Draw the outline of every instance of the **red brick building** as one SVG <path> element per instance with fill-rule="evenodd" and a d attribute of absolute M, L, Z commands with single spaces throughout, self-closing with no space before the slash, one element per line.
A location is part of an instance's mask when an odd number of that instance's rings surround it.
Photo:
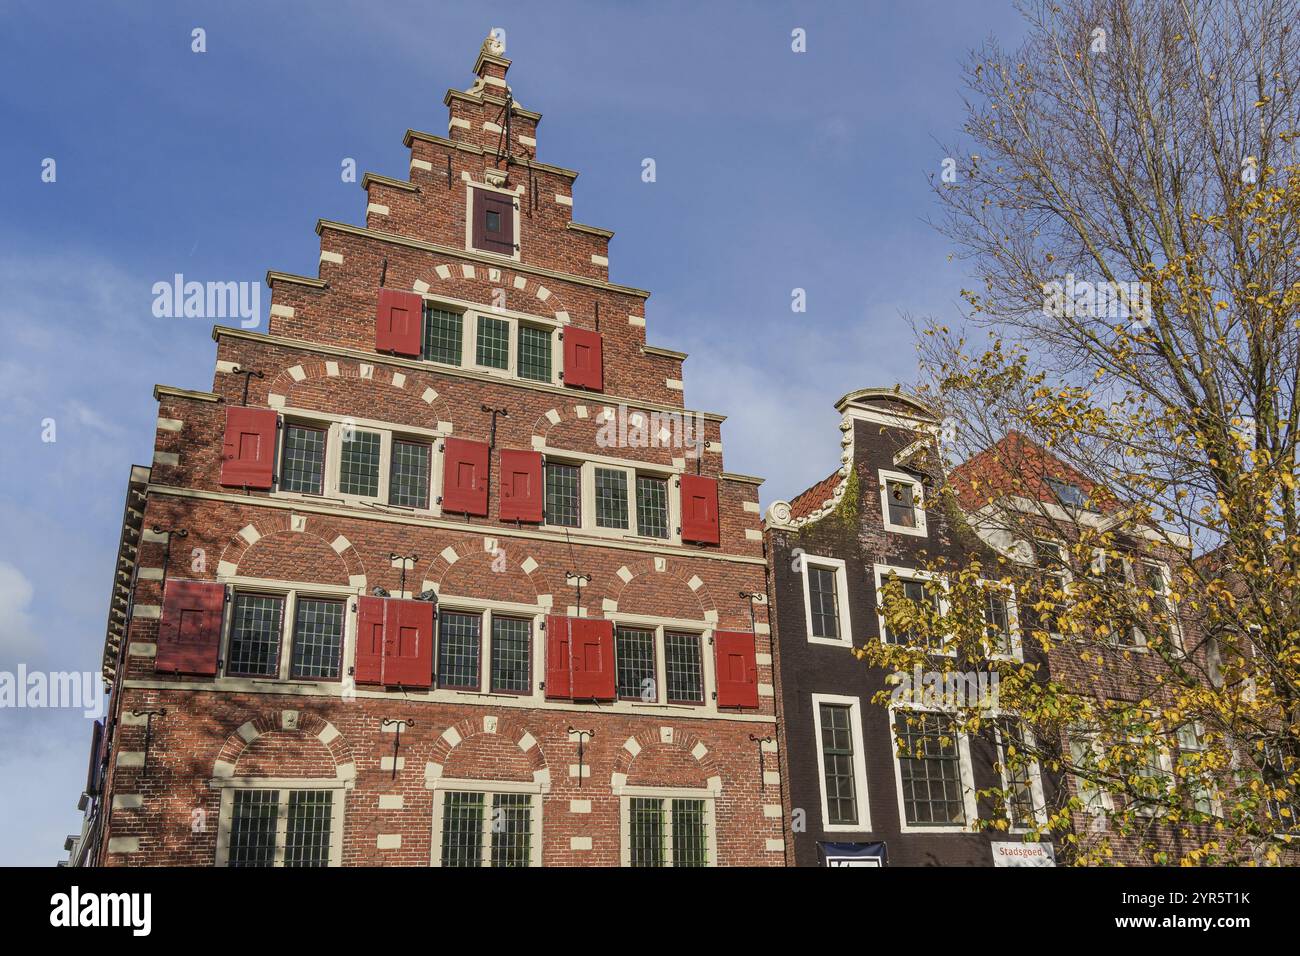
<path fill-rule="evenodd" d="M 723 470 L 719 415 L 683 408 L 683 354 L 646 344 L 645 292 L 609 281 L 609 231 L 573 221 L 575 172 L 536 160 L 540 116 L 513 100 L 503 50 L 489 38 L 478 57 L 470 90 L 449 90 L 447 136 L 408 130 L 409 180 L 365 174 L 365 225 L 321 221 L 319 276 L 272 273 L 268 332 L 215 327 L 216 367 L 210 392 L 160 385 L 154 462 L 132 469 L 104 661 L 113 701 L 87 783 L 94 821 L 80 849 L 83 861 L 105 865 L 782 865 L 784 852 L 758 492 L 760 480 Z"/>

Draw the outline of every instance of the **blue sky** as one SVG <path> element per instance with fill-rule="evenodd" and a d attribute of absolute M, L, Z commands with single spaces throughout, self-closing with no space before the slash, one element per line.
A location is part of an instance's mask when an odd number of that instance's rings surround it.
<path fill-rule="evenodd" d="M 446 132 L 445 90 L 469 86 L 474 56 L 490 27 L 505 29 L 515 97 L 542 114 L 539 159 L 579 170 L 574 216 L 612 230 L 611 279 L 653 291 L 647 310 L 649 342 L 692 353 L 685 370 L 687 405 L 729 414 L 723 433 L 727 469 L 766 476 L 762 502 L 789 497 L 832 471 L 839 459 L 834 399 L 855 387 L 913 381 L 917 359 L 905 314 L 956 318 L 964 271 L 924 219 L 935 211 L 926 183 L 961 130 L 960 61 L 988 35 L 1012 44 L 1023 32 L 1009 2 L 624 3 L 100 2 L 71 5 L 9 0 L 0 11 L 0 419 L 6 437 L 0 486 L 0 669 L 98 670 L 128 466 L 151 459 L 156 383 L 209 389 L 215 351 L 208 320 L 154 318 L 151 287 L 178 272 L 198 281 L 260 281 L 268 269 L 315 275 L 318 218 L 363 223 L 364 191 L 339 179 L 341 161 L 397 178 L 406 177 L 405 129 Z M 90 727 L 80 711 L 0 709 L 0 863 L 44 865 L 59 859 L 64 835 L 77 830 Z M 206 30 L 207 53 L 190 52 L 193 28 Z M 791 52 L 793 29 L 807 30 L 807 53 Z M 807 290 L 807 313 L 789 308 L 795 287 Z M 640 180 L 645 157 L 656 160 L 657 182 Z M 57 162 L 57 181 L 40 181 L 45 158 Z M 44 419 L 56 421 L 56 441 L 41 441 Z"/>

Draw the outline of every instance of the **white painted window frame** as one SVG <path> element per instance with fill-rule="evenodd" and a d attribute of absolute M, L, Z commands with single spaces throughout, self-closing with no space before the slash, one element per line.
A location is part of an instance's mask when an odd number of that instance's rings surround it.
<path fill-rule="evenodd" d="M 663 800 L 665 804 L 666 828 L 665 869 L 672 868 L 673 842 L 673 826 L 671 800 L 676 799 L 692 799 L 703 800 L 705 807 L 705 816 L 707 867 L 718 867 L 716 829 L 716 792 L 708 788 L 670 788 L 635 786 L 623 786 L 617 790 L 620 798 L 620 866 L 631 867 L 630 802 L 632 798 L 647 798 Z"/>
<path fill-rule="evenodd" d="M 1046 537 L 1036 537 L 1030 542 L 1035 561 L 1035 565 L 1041 573 L 1054 578 L 1060 583 L 1060 589 L 1066 597 L 1062 601 L 1062 605 L 1068 600 L 1073 580 L 1073 574 L 1069 566 L 1065 543 L 1058 539 Z M 1039 553 L 1040 545 L 1050 545 L 1057 551 L 1055 556 L 1060 563 L 1061 568 L 1052 568 L 1043 563 L 1042 557 Z M 1060 639 L 1063 635 L 1058 631 L 1048 631 L 1049 636 Z"/>
<path fill-rule="evenodd" d="M 1168 564 L 1162 561 L 1142 557 L 1138 562 L 1144 571 L 1152 568 L 1161 576 L 1162 594 L 1171 619 L 1169 623 L 1169 636 L 1175 648 L 1180 651 L 1185 651 L 1184 639 L 1178 607 L 1172 596 L 1172 575 Z M 1146 647 L 1146 635 L 1138 627 L 1137 634 L 1141 646 Z M 1130 572 L 1134 568 L 1130 563 Z M 1141 583 L 1146 586 L 1145 580 Z"/>
<path fill-rule="evenodd" d="M 901 704 L 889 708 L 890 743 L 896 787 L 900 832 L 907 833 L 969 833 L 978 811 L 972 761 L 968 735 L 963 732 L 954 732 L 958 749 L 958 762 L 962 793 L 965 822 L 959 825 L 929 826 L 908 823 L 901 771 L 901 759 L 897 752 L 898 744 L 897 715 L 900 710 L 937 714 L 951 717 L 952 715 L 941 709 Z"/>
<path fill-rule="evenodd" d="M 440 516 L 441 508 L 438 502 L 443 492 L 442 481 L 443 442 L 449 435 L 448 431 L 410 426 L 398 426 L 390 423 L 320 412 L 286 408 L 281 411 L 282 423 L 277 440 L 276 484 L 271 496 L 286 499 L 310 502 L 326 500 L 351 505 L 378 505 L 395 513 L 404 513 L 422 516 Z M 284 442 L 290 425 L 325 430 L 325 451 L 322 494 L 318 495 L 280 490 L 279 482 L 284 453 Z M 393 440 L 421 442 L 430 445 L 430 482 L 428 507 L 424 509 L 389 504 Z M 339 489 L 343 436 L 347 428 L 380 434 L 380 462 L 378 495 L 371 496 L 342 493 Z"/>
<path fill-rule="evenodd" d="M 1183 739 L 1176 730 L 1174 739 L 1178 747 L 1178 757 L 1180 763 L 1183 754 L 1204 753 L 1210 748 L 1204 743 L 1205 730 L 1202 723 L 1198 721 L 1190 721 L 1184 726 L 1189 726 L 1195 738 L 1195 746 L 1189 747 L 1184 745 Z M 1222 800 L 1217 796 L 1211 794 L 1209 798 L 1211 807 L 1210 811 L 1213 815 L 1221 816 L 1223 812 Z M 1185 779 L 1175 776 L 1175 786 L 1187 786 Z M 1192 794 L 1193 804 L 1196 796 Z"/>
<path fill-rule="evenodd" d="M 805 616 L 805 632 L 808 643 L 845 648 L 853 647 L 853 638 L 850 613 L 847 569 L 846 560 L 805 553 L 799 556 Z M 834 572 L 839 631 L 840 639 L 813 635 L 809 565 Z"/>
<path fill-rule="evenodd" d="M 938 605 L 941 614 L 947 614 L 950 603 L 947 596 L 947 581 L 944 576 L 925 570 L 875 563 L 873 567 L 879 636 L 880 643 L 890 643 L 887 638 L 888 629 L 883 613 L 882 589 L 891 573 L 895 575 L 901 580 L 910 580 L 922 582 L 936 582 L 938 589 Z M 926 650 L 929 655 L 955 658 L 956 651 L 950 636 L 945 638 L 943 650 Z M 911 647 L 917 645 L 905 645 Z"/>
<path fill-rule="evenodd" d="M 273 867 L 283 867 L 286 845 L 288 818 L 288 795 L 290 790 L 332 790 L 331 828 L 327 867 L 341 867 L 347 782 L 334 778 L 282 778 L 240 777 L 219 779 L 211 784 L 220 789 L 220 802 L 215 863 L 216 868 L 229 866 L 230 839 L 233 822 L 234 793 L 238 790 L 279 790 L 277 817 L 276 844 Z"/>
<path fill-rule="evenodd" d="M 563 368 L 563 345 L 560 335 L 565 327 L 553 318 L 533 315 L 492 305 L 483 305 L 427 293 L 422 296 L 424 306 L 461 314 L 462 320 L 461 343 L 461 362 L 457 365 L 420 357 L 421 361 L 435 367 L 463 369 L 486 375 L 540 385 L 561 386 L 560 372 Z M 519 329 L 524 326 L 549 333 L 551 340 L 551 367 L 549 380 L 545 382 L 520 376 L 518 372 Z M 477 344 L 478 320 L 480 316 L 506 322 L 508 326 L 508 352 L 507 367 L 503 369 L 479 364 L 477 360 Z M 421 354 L 423 346 L 423 317 L 422 313 L 421 336 Z"/>
<path fill-rule="evenodd" d="M 666 545 L 681 545 L 680 478 L 682 472 L 667 467 L 599 456 L 583 455 L 566 450 L 542 451 L 546 462 L 578 466 L 580 491 L 580 522 L 578 526 L 556 525 L 543 522 L 541 528 L 560 529 L 601 537 L 635 541 L 639 543 Z M 595 478 L 597 468 L 623 472 L 628 495 L 628 529 L 600 527 L 596 522 L 596 501 Z M 639 534 L 635 480 L 638 475 L 666 480 L 667 484 L 668 536 L 663 538 Z"/>
<path fill-rule="evenodd" d="M 696 712 L 706 709 L 716 713 L 716 680 L 714 655 L 711 651 L 713 644 L 713 631 L 711 626 L 697 622 L 689 622 L 684 625 L 667 624 L 664 619 L 645 616 L 615 613 L 613 626 L 616 632 L 620 628 L 648 630 L 653 633 L 656 701 L 631 700 L 620 698 L 617 702 L 638 705 L 642 704 L 680 709 L 687 713 Z M 695 636 L 700 641 L 701 661 L 701 688 L 703 700 L 699 703 L 668 701 L 667 696 L 666 633 L 670 632 Z M 617 639 L 615 645 L 615 667 L 617 676 Z"/>
<path fill-rule="evenodd" d="M 980 578 L 978 582 L 981 587 L 1001 592 L 1005 603 L 1009 635 L 1010 653 L 992 653 L 991 658 L 997 660 L 1023 661 L 1023 645 L 1019 622 L 1018 605 L 1014 586 L 993 580 Z M 987 603 L 984 608 L 984 617 L 987 625 Z"/>
<path fill-rule="evenodd" d="M 1093 817 L 1095 830 L 1104 828 L 1105 814 L 1114 810 L 1114 800 L 1110 792 L 1099 786 L 1083 780 L 1077 774 L 1069 774 L 1070 784 L 1075 794 L 1083 804 L 1083 811 Z M 1076 745 L 1090 749 L 1094 755 L 1101 755 L 1101 744 L 1095 731 L 1067 729 L 1068 740 L 1067 746 L 1071 761 L 1076 762 L 1075 749 Z M 1089 798 L 1084 790 L 1089 790 L 1096 794 L 1096 799 Z"/>
<path fill-rule="evenodd" d="M 426 782 L 426 788 L 433 792 L 433 826 L 430 866 L 441 867 L 441 855 L 446 792 L 468 792 L 484 794 L 484 804 L 482 844 L 482 866 L 489 867 L 491 858 L 492 812 L 490 797 L 495 794 L 527 794 L 530 798 L 529 867 L 542 866 L 543 795 L 548 790 L 541 782 L 445 778 L 440 777 Z"/>
<path fill-rule="evenodd" d="M 822 829 L 826 832 L 868 832 L 872 831 L 862 721 L 862 710 L 860 697 L 826 694 L 811 694 L 821 808 Z M 821 704 L 850 707 L 850 722 L 854 752 L 853 761 L 855 796 L 855 803 L 857 807 L 857 821 L 851 824 L 834 824 L 829 822 L 829 804 L 823 747 L 823 732 L 820 717 Z"/>
<path fill-rule="evenodd" d="M 224 679 L 254 681 L 260 683 L 276 681 L 298 686 L 303 684 L 328 685 L 348 682 L 351 677 L 350 671 L 355 664 L 356 626 L 353 602 L 357 596 L 356 589 L 341 585 L 289 582 L 241 576 L 219 578 L 229 589 L 230 599 L 224 604 L 221 649 L 221 675 Z M 228 675 L 235 608 L 239 594 L 281 598 L 283 605 L 277 673 L 273 676 Z M 340 601 L 344 606 L 343 629 L 340 653 L 340 677 L 333 679 L 293 678 L 291 670 L 297 602 L 301 598 Z"/>
<path fill-rule="evenodd" d="M 550 609 L 520 603 L 439 595 L 439 610 L 478 616 L 480 620 L 479 663 L 479 685 L 477 689 L 455 688 L 437 688 L 445 691 L 463 694 L 480 694 L 487 697 L 542 700 L 544 695 L 539 686 L 539 662 L 545 651 L 545 636 L 542 625 Z M 529 693 L 520 693 L 491 690 L 491 638 L 492 620 L 494 616 L 526 619 L 530 621 Z M 433 660 L 434 677 L 436 682 L 441 639 L 440 622 L 436 622 L 436 629 Z"/>
<path fill-rule="evenodd" d="M 1028 766 L 1030 787 L 1034 818 L 1039 827 L 1047 826 L 1046 803 L 1042 784 L 1041 767 L 1038 760 L 1034 759 Z M 1000 723 L 994 722 L 994 732 L 997 756 L 1001 771 L 1000 775 L 1003 790 L 1010 793 L 1011 781 L 1006 765 L 1005 741 Z M 1022 733 L 1026 747 L 1036 747 L 1035 738 L 1030 728 L 1022 726 Z M 1008 832 L 1027 832 L 1030 827 L 1011 825 Z"/>
<path fill-rule="evenodd" d="M 879 489 L 883 526 L 889 532 L 922 537 L 928 537 L 924 489 L 920 480 L 913 476 L 904 472 L 885 469 L 878 469 Z M 913 508 L 916 524 L 914 528 L 895 524 L 890 521 L 888 501 L 888 484 L 891 482 L 907 484 L 913 488 Z"/>

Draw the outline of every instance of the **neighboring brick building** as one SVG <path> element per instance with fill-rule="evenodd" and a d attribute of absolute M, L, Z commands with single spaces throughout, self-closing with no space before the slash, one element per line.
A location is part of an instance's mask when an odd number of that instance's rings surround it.
<path fill-rule="evenodd" d="M 410 181 L 368 174 L 365 226 L 321 221 L 318 277 L 270 273 L 269 332 L 215 327 L 216 368 L 211 392 L 160 386 L 154 463 L 133 469 L 103 668 L 114 689 L 95 806 L 109 808 L 82 841 L 85 860 L 106 865 L 275 863 L 616 865 L 627 864 L 782 865 L 784 856 L 757 479 L 723 471 L 719 415 L 683 409 L 682 353 L 646 345 L 645 292 L 609 282 L 609 231 L 572 221 L 574 171 L 536 161 L 538 115 L 513 101 L 503 51 L 489 38 L 477 60 L 472 88 L 447 92 L 448 136 L 409 131 Z"/>
<path fill-rule="evenodd" d="M 897 865 L 987 865 L 993 862 L 993 841 L 1017 840 L 1017 835 L 970 832 L 976 813 L 987 818 L 989 807 L 977 805 L 975 791 L 1007 785 L 999 776 L 997 753 L 1002 736 L 942 744 L 942 715 L 934 712 L 910 730 L 898 722 L 898 712 L 872 701 L 886 687 L 886 671 L 858 660 L 851 651 L 869 642 L 893 639 L 878 611 L 878 590 L 893 573 L 916 600 L 937 600 L 940 588 L 924 569 L 939 558 L 956 565 L 989 553 L 941 491 L 946 480 L 935 444 L 940 423 L 925 405 L 892 389 L 861 389 L 839 399 L 843 453 L 838 471 L 788 502 L 776 501 L 767 510 L 766 525 L 781 737 L 780 748 L 794 862 L 805 867 L 854 858 Z M 1035 651 L 1021 646 L 1012 601 L 993 598 L 992 611 L 1015 656 Z M 898 759 L 893 742 L 895 728 L 924 740 L 934 759 Z M 1022 785 L 1040 809 L 1050 783 L 1035 771 Z M 932 658 L 934 668 L 948 671 L 963 666 L 949 658 Z"/>
<path fill-rule="evenodd" d="M 1189 537 L 1143 523 L 1131 528 L 1124 506 L 1108 488 L 1097 484 L 1021 432 L 1012 431 L 952 470 L 949 482 L 970 524 L 985 541 L 1035 574 L 1048 588 L 1047 604 L 1057 603 L 1056 595 L 1079 595 L 1075 588 L 1088 579 L 1111 593 L 1107 607 L 1129 607 L 1125 621 L 1111 623 L 1104 615 L 1091 622 L 1082 642 L 1058 631 L 1050 612 L 1036 614 L 1026 606 L 1022 618 L 1052 635 L 1047 659 L 1050 676 L 1072 692 L 1102 701 L 1164 705 L 1170 700 L 1171 664 L 1208 685 L 1220 682 L 1217 649 L 1204 633 L 1187 602 L 1174 600 L 1181 568 L 1193 559 Z M 1119 831 L 1107 822 L 1106 811 L 1136 806 L 1135 797 L 1093 788 L 1071 775 L 1059 797 L 1078 796 L 1086 811 L 1073 817 L 1073 827 L 1085 844 L 1105 840 L 1114 863 L 1151 865 L 1155 853 L 1168 853 L 1170 863 L 1214 837 L 1210 824 L 1185 822 L 1173 826 L 1153 819 Z M 1174 768 L 1186 752 L 1204 749 L 1204 727 L 1189 719 L 1167 740 L 1159 741 L 1150 765 L 1137 772 L 1174 780 Z M 1084 749 L 1100 749 L 1088 734 L 1077 731 L 1056 745 L 1063 755 L 1080 762 Z M 1164 653 L 1144 653 L 1160 627 L 1169 630 Z M 1113 546 L 1104 550 L 1091 545 L 1098 533 L 1112 533 Z M 1209 796 L 1190 799 L 1189 805 L 1217 813 Z M 1030 596 L 1020 603 L 1037 603 Z M 1114 791 L 1124 789 L 1117 779 Z"/>

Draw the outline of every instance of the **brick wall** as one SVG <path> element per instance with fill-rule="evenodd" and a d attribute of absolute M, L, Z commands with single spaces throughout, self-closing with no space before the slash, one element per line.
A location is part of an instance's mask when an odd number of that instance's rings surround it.
<path fill-rule="evenodd" d="M 341 863 L 428 865 L 435 856 L 434 805 L 439 780 L 466 779 L 534 788 L 541 811 L 540 862 L 547 865 L 617 865 L 621 858 L 620 802 L 625 788 L 671 788 L 710 795 L 718 865 L 781 865 L 780 783 L 760 774 L 758 738 L 774 736 L 775 706 L 766 614 L 756 607 L 757 707 L 722 711 L 713 698 L 712 630 L 752 630 L 748 593 L 764 590 L 756 480 L 723 471 L 720 414 L 701 415 L 706 445 L 698 471 L 718 481 L 720 545 L 667 544 L 501 521 L 495 489 L 485 518 L 406 512 L 337 500 L 233 489 L 219 484 L 226 408 L 246 401 L 251 406 L 356 419 L 487 442 L 492 422 L 483 405 L 509 410 L 497 420 L 493 474 L 502 449 L 546 448 L 657 466 L 679 475 L 698 467 L 683 447 L 604 447 L 597 439 L 605 408 L 682 414 L 682 356 L 646 347 L 645 292 L 608 282 L 609 232 L 572 222 L 574 172 L 536 161 L 537 114 L 516 105 L 510 124 L 511 160 L 498 157 L 509 62 L 484 47 L 470 92 L 449 91 L 449 136 L 409 132 L 410 182 L 366 176 L 366 226 L 321 223 L 319 277 L 269 275 L 272 293 L 267 334 L 218 326 L 212 391 L 160 386 L 155 448 L 137 550 L 124 551 L 135 571 L 132 613 L 117 670 L 105 802 L 112 807 L 100 862 L 107 865 L 212 865 L 223 822 L 220 794 L 236 780 L 326 780 L 343 789 Z M 154 668 L 166 578 L 221 582 L 232 588 L 329 589 L 356 615 L 356 597 L 381 586 L 397 597 L 433 587 L 442 601 L 518 607 L 534 624 L 532 688 L 522 695 L 352 687 L 349 679 L 317 682 L 186 676 Z M 525 382 L 375 352 L 375 311 L 380 284 L 465 308 L 500 309 L 602 333 L 604 392 Z M 597 705 L 547 699 L 538 627 L 549 613 L 669 624 L 702 634 L 706 699 L 699 707 L 623 700 Z M 518 190 L 521 246 L 517 259 L 465 248 L 468 183 Z M 407 720 L 394 766 L 394 732 L 384 719 Z M 579 608 L 568 571 L 588 573 Z M 167 710 L 153 719 L 145 765 L 146 721 L 131 712 Z M 392 554 L 418 555 L 404 581 Z M 587 731 L 581 778 L 573 729 Z M 342 659 L 351 663 L 352 625 Z"/>

